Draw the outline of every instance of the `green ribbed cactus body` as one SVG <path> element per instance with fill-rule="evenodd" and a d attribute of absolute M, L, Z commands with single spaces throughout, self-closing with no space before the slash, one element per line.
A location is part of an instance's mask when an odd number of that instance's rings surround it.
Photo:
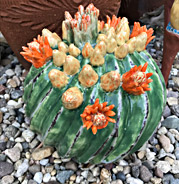
<path fill-rule="evenodd" d="M 26 78 L 24 85 L 24 100 L 26 104 L 26 115 L 31 118 L 31 124 L 30 126 L 32 130 L 42 135 L 45 145 L 55 146 L 60 156 L 65 157 L 74 157 L 78 162 L 85 163 L 91 162 L 94 163 L 107 163 L 115 161 L 117 159 L 134 152 L 140 148 L 150 137 L 157 126 L 160 120 L 166 100 L 166 93 L 165 84 L 161 73 L 158 67 L 147 51 L 138 52 L 136 51 L 132 54 L 128 54 L 125 58 L 120 60 L 115 57 L 113 53 L 104 55 L 105 62 L 102 66 L 94 67 L 93 68 L 99 77 L 98 82 L 93 86 L 89 88 L 83 87 L 78 80 L 78 76 L 83 66 L 90 63 L 89 59 L 85 59 L 81 54 L 76 58 L 80 61 L 80 68 L 79 72 L 72 76 L 69 76 L 68 84 L 61 89 L 55 88 L 52 85 L 48 77 L 48 73 L 53 69 L 63 70 L 63 67 L 56 67 L 51 60 L 42 67 L 37 69 L 32 66 Z M 148 61 L 147 73 L 153 72 L 151 78 L 153 81 L 150 85 L 151 91 L 148 91 L 141 95 L 135 96 L 124 91 L 121 86 L 112 92 L 106 92 L 101 88 L 100 81 L 101 76 L 108 72 L 116 70 L 122 75 L 130 70 L 135 65 L 143 65 Z M 80 116 L 83 112 L 86 106 L 93 103 L 98 97 L 101 104 L 106 101 L 110 104 L 114 104 L 115 108 L 112 110 L 117 114 L 113 117 L 116 121 L 116 123 L 109 123 L 107 127 L 98 131 L 96 135 L 93 134 L 91 130 L 83 129 L 83 123 Z M 79 88 L 83 95 L 83 103 L 77 109 L 71 110 L 65 108 L 62 103 L 61 98 L 63 93 L 68 89 L 75 86 Z"/>

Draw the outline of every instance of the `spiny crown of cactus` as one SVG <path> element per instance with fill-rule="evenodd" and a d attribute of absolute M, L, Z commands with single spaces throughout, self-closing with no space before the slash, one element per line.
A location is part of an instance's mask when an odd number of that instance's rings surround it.
<path fill-rule="evenodd" d="M 144 143 L 157 125 L 161 115 L 165 101 L 165 89 L 163 79 L 158 68 L 149 55 L 145 50 L 146 46 L 154 37 L 152 27 L 148 31 L 145 25 L 141 27 L 139 23 L 135 23 L 131 35 L 127 18 L 117 18 L 114 14 L 112 18 L 107 15 L 107 23 L 98 20 L 99 10 L 93 4 L 89 4 L 86 9 L 80 5 L 76 14 L 72 17 L 69 12 L 65 12 L 65 19 L 62 24 L 62 39 L 55 33 L 53 33 L 46 29 L 42 29 L 42 36 L 38 36 L 38 39 L 28 44 L 28 47 L 23 47 L 24 52 L 21 52 L 25 59 L 34 65 L 26 78 L 24 99 L 26 103 L 26 114 L 31 117 L 31 128 L 43 135 L 45 144 L 49 145 L 56 146 L 60 155 L 63 156 L 80 157 L 79 162 L 88 162 L 92 160 L 96 163 L 103 161 L 110 162 L 116 159 L 122 154 L 128 153 L 136 150 Z M 91 147 L 88 154 L 80 156 L 80 153 L 85 150 L 93 138 L 96 146 Z M 158 102 L 158 108 L 154 114 L 152 107 L 156 97 Z M 119 144 L 128 140 L 129 145 L 124 148 L 118 149 Z M 153 117 L 158 121 L 152 125 L 146 122 L 150 122 Z M 125 130 L 131 133 L 132 139 L 126 137 Z M 50 116 L 44 114 L 47 107 L 51 112 Z M 154 88 L 157 90 L 159 95 L 154 96 Z M 131 125 L 126 129 L 126 123 Z M 62 141 L 57 143 L 57 139 Z M 148 78 L 152 76 L 152 80 Z"/>

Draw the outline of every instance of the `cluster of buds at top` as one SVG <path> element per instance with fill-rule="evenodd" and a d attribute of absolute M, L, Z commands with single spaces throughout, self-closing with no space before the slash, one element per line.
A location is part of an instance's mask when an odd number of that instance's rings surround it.
<path fill-rule="evenodd" d="M 73 19 L 69 12 L 66 11 L 65 14 L 65 21 L 63 21 L 62 25 L 63 39 L 67 40 L 70 43 L 74 42 L 76 46 L 81 46 L 84 44 L 82 43 L 88 42 L 92 43 L 93 39 L 95 41 L 96 38 L 98 34 L 98 28 L 97 30 L 98 22 L 99 11 L 93 4 L 89 4 L 85 11 L 84 8 L 81 4 L 78 8 L 78 10 Z"/>

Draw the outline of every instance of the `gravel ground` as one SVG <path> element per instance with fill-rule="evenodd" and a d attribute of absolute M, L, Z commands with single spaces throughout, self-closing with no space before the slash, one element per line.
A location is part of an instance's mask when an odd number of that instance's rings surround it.
<path fill-rule="evenodd" d="M 23 83 L 27 72 L 20 64 L 8 45 L 3 41 L 0 45 L 0 132 L 0 183 L 3 184 L 35 184 L 46 183 L 50 184 L 67 183 L 77 183 L 86 184 L 90 183 L 94 184 L 98 183 L 109 184 L 153 184 L 179 184 L 179 96 L 179 53 L 175 60 L 168 83 L 167 92 L 167 102 L 161 122 L 150 140 L 138 151 L 134 154 L 127 157 L 112 164 L 104 165 L 79 165 L 72 160 L 59 158 L 56 151 L 49 147 L 41 148 L 34 152 L 34 149 L 40 144 L 41 138 L 29 130 L 29 120 L 25 115 L 23 99 Z M 163 48 L 163 39 L 162 28 L 156 28 L 156 38 L 153 42 L 149 44 L 147 49 L 160 67 L 162 58 Z M 35 160 L 40 157 L 41 160 L 37 161 Z"/>

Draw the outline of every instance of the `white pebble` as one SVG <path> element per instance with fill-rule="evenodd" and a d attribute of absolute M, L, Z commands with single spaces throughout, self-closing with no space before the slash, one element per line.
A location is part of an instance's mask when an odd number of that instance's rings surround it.
<path fill-rule="evenodd" d="M 50 173 L 46 173 L 43 178 L 43 182 L 49 182 L 51 178 L 51 177 Z"/>
<path fill-rule="evenodd" d="M 167 173 L 171 170 L 171 166 L 170 166 L 169 162 L 165 161 L 158 161 L 156 165 L 163 173 Z"/>
<path fill-rule="evenodd" d="M 31 142 L 35 135 L 35 133 L 30 130 L 27 130 L 23 131 L 22 135 L 27 142 Z"/>
<path fill-rule="evenodd" d="M 15 175 L 17 178 L 21 176 L 28 170 L 29 166 L 28 160 L 26 158 L 23 163 L 19 166 Z"/>
<path fill-rule="evenodd" d="M 40 184 L 41 183 L 43 178 L 43 174 L 40 172 L 36 172 L 38 173 L 35 173 L 33 180 Z"/>
<path fill-rule="evenodd" d="M 161 127 L 158 131 L 158 134 L 162 135 L 160 134 L 166 134 L 167 133 L 167 129 L 165 127 Z"/>
<path fill-rule="evenodd" d="M 40 159 L 40 164 L 44 166 L 48 164 L 49 159 L 42 159 L 41 161 Z"/>
<path fill-rule="evenodd" d="M 127 181 L 128 184 L 143 184 L 144 182 L 142 180 L 131 177 L 128 177 L 126 181 Z"/>
<path fill-rule="evenodd" d="M 11 77 L 15 74 L 13 70 L 11 69 L 7 69 L 9 70 L 5 70 L 7 71 L 5 72 L 8 77 Z"/>

